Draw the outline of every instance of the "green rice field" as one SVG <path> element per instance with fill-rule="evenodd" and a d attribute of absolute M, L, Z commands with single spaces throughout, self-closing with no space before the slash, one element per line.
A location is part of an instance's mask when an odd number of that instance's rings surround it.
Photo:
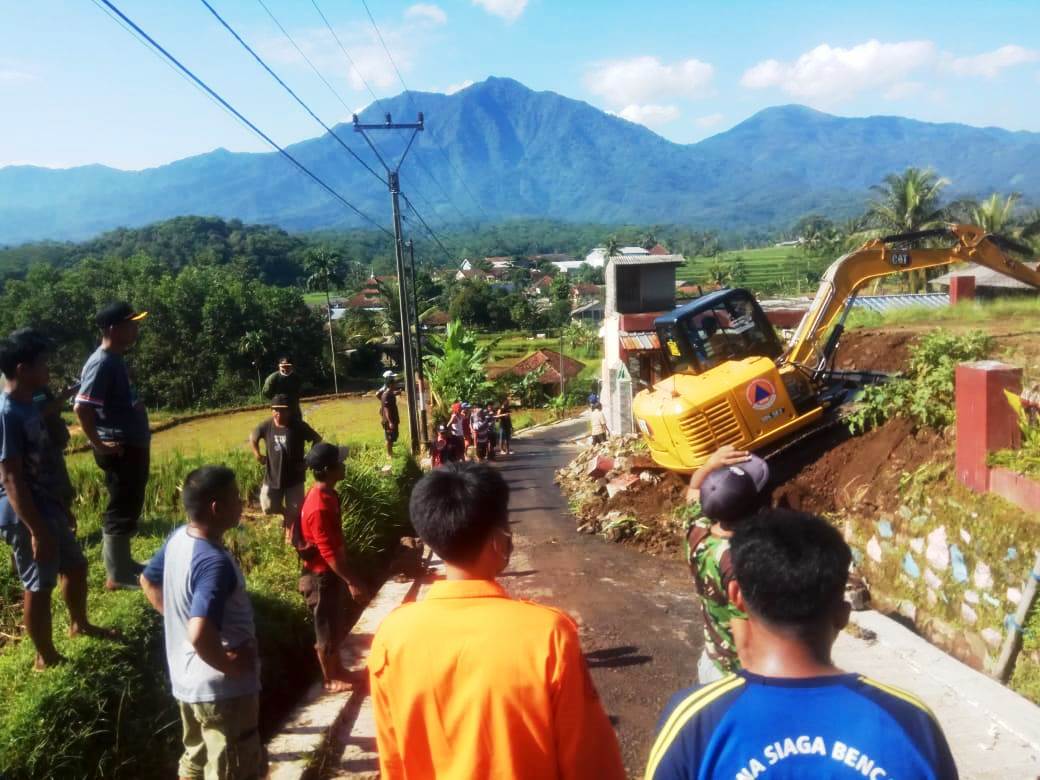
<path fill-rule="evenodd" d="M 677 279 L 707 286 L 709 282 L 709 271 L 717 262 L 727 266 L 738 259 L 742 259 L 745 275 L 736 285 L 759 291 L 781 291 L 796 293 L 807 293 L 815 291 L 817 284 L 808 280 L 807 274 L 821 274 L 835 258 L 830 257 L 818 258 L 807 255 L 796 247 L 767 247 L 763 248 L 735 250 L 721 253 L 716 257 L 693 257 L 677 269 Z"/>

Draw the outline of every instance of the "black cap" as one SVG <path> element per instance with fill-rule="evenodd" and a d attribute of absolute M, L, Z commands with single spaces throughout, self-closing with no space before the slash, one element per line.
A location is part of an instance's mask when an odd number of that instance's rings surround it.
<path fill-rule="evenodd" d="M 710 473 L 704 480 L 700 489 L 700 504 L 704 516 L 714 521 L 723 522 L 733 522 L 739 520 L 757 508 L 761 494 L 769 480 L 769 469 L 765 461 L 758 456 L 750 455 L 748 461 L 718 469 Z"/>
<path fill-rule="evenodd" d="M 281 408 L 288 408 L 292 407 L 292 401 L 289 395 L 285 394 L 277 394 L 273 396 L 270 405 L 272 409 Z"/>
<path fill-rule="evenodd" d="M 306 466 L 312 469 L 324 469 L 342 463 L 347 457 L 349 453 L 348 447 L 338 446 L 325 442 L 319 442 L 312 447 L 305 457 Z"/>
<path fill-rule="evenodd" d="M 139 321 L 143 319 L 148 315 L 148 311 L 137 312 L 129 303 L 123 302 L 113 302 L 102 308 L 97 314 L 95 320 L 98 327 L 102 330 L 129 320 Z"/>

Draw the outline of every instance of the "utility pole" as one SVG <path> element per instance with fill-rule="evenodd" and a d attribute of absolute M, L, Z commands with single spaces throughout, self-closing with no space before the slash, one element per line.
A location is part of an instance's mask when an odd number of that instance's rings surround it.
<path fill-rule="evenodd" d="M 427 442 L 431 440 L 428 425 L 424 385 L 425 376 L 422 344 L 422 337 L 420 315 L 417 298 L 417 276 L 415 262 L 414 243 L 410 238 L 407 242 L 410 258 L 411 284 L 413 310 L 415 318 L 414 324 L 415 328 L 418 388 L 419 427 L 423 442 Z"/>
<path fill-rule="evenodd" d="M 409 308 L 406 295 L 407 277 L 405 269 L 399 200 L 400 189 L 399 170 L 418 133 L 424 129 L 424 115 L 419 111 L 416 123 L 393 123 L 390 113 L 385 114 L 385 121 L 381 124 L 361 124 L 357 115 L 353 115 L 353 128 L 361 134 L 387 172 L 392 206 L 395 240 L 395 253 L 399 292 L 399 309 L 401 324 L 402 357 L 406 394 L 409 410 L 409 428 L 412 453 L 417 454 L 419 450 L 419 434 L 417 420 L 418 406 L 416 396 L 415 377 L 411 344 Z M 376 130 L 412 130 L 411 135 L 404 151 L 394 167 L 389 166 L 365 132 Z"/>

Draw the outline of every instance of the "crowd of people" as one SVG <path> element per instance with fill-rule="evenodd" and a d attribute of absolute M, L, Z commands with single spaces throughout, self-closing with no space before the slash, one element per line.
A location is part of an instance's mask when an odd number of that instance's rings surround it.
<path fill-rule="evenodd" d="M 86 360 L 79 385 L 51 393 L 47 340 L 31 329 L 16 330 L 0 343 L 0 368 L 7 382 L 0 400 L 0 536 L 9 544 L 24 591 L 25 622 L 40 671 L 63 661 L 53 642 L 50 596 L 60 582 L 72 635 L 117 639 L 116 631 L 92 624 L 87 613 L 87 562 L 75 533 L 72 490 L 62 453 L 69 436 L 59 411 L 71 397 L 107 488 L 102 540 L 107 589 L 139 588 L 162 616 L 168 669 L 183 728 L 180 778 L 259 778 L 264 758 L 258 731 L 259 675 L 256 628 L 242 572 L 222 540 L 242 517 L 243 501 L 233 470 L 215 464 L 188 473 L 181 489 L 185 520 L 144 565 L 130 555 L 147 485 L 150 443 L 147 412 L 133 390 L 125 359 L 147 314 L 117 302 L 97 313 L 100 347 Z M 840 533 L 819 517 L 766 507 L 769 466 L 751 454 L 724 446 L 690 478 L 687 554 L 705 628 L 704 653 L 689 669 L 700 685 L 676 694 L 663 714 L 645 772 L 648 780 L 728 777 L 957 778 L 951 751 L 931 711 L 911 694 L 835 666 L 830 649 L 850 617 L 844 594 L 852 554 Z M 445 563 L 445 575 L 420 602 L 405 604 L 386 617 L 374 637 L 367 670 L 376 717 L 379 762 L 383 778 L 624 778 L 625 772 L 616 734 L 592 682 L 574 621 L 559 610 L 511 598 L 497 581 L 510 562 L 514 542 L 509 516 L 509 484 L 487 461 L 512 452 L 509 405 L 456 402 L 432 449 L 435 468 L 420 480 L 410 496 L 410 519 L 421 538 Z M 347 629 L 348 606 L 365 604 L 368 589 L 347 558 L 337 484 L 345 477 L 347 450 L 325 440 L 302 419 L 299 382 L 287 357 L 265 384 L 272 414 L 250 434 L 251 448 L 264 469 L 261 508 L 282 517 L 286 535 L 301 559 L 300 591 L 314 618 L 315 650 L 327 692 L 343 691 L 358 683 L 343 665 L 338 651 Z M 388 372 L 378 396 L 389 456 L 397 436 L 396 377 Z M 598 399 L 590 400 L 594 438 L 608 435 Z M 314 484 L 304 491 L 308 468 Z"/>
<path fill-rule="evenodd" d="M 431 459 L 434 467 L 454 463 L 495 461 L 499 455 L 512 455 L 513 424 L 509 401 L 470 404 L 459 399 L 452 404 L 447 422 L 437 426 L 436 437 L 431 444 Z"/>

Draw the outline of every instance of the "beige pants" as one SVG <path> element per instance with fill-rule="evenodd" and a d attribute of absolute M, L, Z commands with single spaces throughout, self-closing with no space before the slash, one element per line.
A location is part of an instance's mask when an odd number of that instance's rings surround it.
<path fill-rule="evenodd" d="M 258 694 L 253 694 L 213 702 L 195 703 L 178 702 L 182 721 L 184 751 L 178 767 L 179 777 L 195 780 L 254 780 L 260 777 L 262 760 L 260 739 L 258 729 Z"/>
<path fill-rule="evenodd" d="M 266 483 L 261 486 L 260 497 L 261 510 L 266 514 L 283 514 L 285 528 L 291 527 L 300 518 L 305 495 L 304 484 L 300 484 L 287 489 L 271 488 Z"/>

